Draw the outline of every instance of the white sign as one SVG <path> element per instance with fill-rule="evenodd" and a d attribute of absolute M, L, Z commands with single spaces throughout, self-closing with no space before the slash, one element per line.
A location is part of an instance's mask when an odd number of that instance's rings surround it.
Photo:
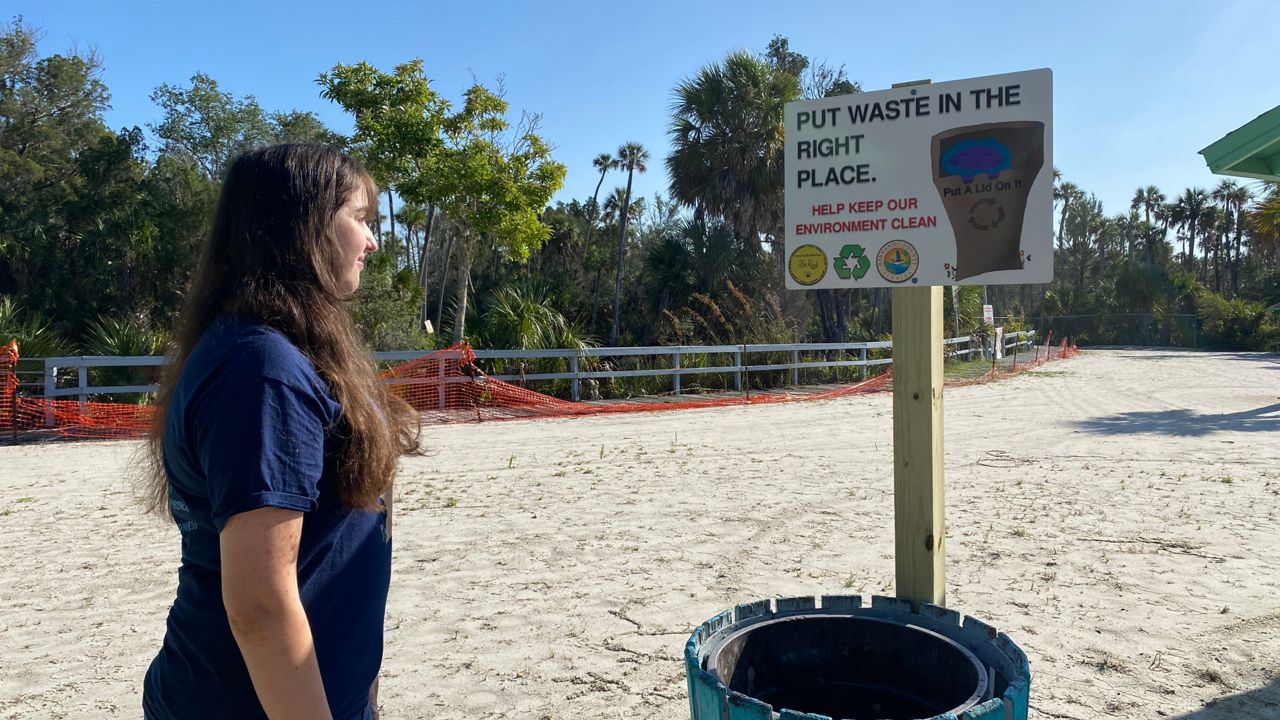
<path fill-rule="evenodd" d="M 788 103 L 785 109 L 785 201 L 787 288 L 812 289 L 933 285 L 1046 283 L 1052 281 L 1052 72 L 1047 69 Z"/>
<path fill-rule="evenodd" d="M 986 304 L 982 306 L 983 310 L 983 324 L 993 326 L 994 324 L 994 320 L 993 305 Z"/>

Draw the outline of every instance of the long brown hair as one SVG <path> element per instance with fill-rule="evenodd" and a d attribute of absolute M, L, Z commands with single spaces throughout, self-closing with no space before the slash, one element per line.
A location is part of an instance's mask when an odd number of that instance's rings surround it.
<path fill-rule="evenodd" d="M 236 158 L 227 173 L 213 221 L 175 330 L 171 360 L 163 376 L 157 400 L 158 412 L 149 436 L 149 470 L 140 490 L 145 510 L 168 515 L 168 481 L 162 465 L 164 427 L 173 392 L 188 357 L 203 334 L 219 316 L 229 313 L 274 327 L 292 341 L 311 362 L 341 407 L 341 418 L 330 431 L 340 433 L 345 444 L 337 466 L 339 494 L 344 507 L 376 509 L 378 498 L 390 488 L 399 454 L 415 451 L 418 441 L 417 413 L 380 383 L 347 307 L 351 297 L 341 289 L 342 258 L 334 231 L 335 215 L 361 189 L 370 203 L 376 203 L 377 188 L 370 174 L 355 160 L 325 145 L 277 145 L 247 152 Z"/>

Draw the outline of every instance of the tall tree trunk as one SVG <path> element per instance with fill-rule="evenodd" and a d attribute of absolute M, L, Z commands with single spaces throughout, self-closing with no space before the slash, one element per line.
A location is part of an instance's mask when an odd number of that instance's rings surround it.
<path fill-rule="evenodd" d="M 1109 240 L 1105 232 L 1100 232 L 1097 238 L 1098 253 L 1099 257 L 1098 268 L 1098 278 L 1099 282 L 1105 279 L 1107 259 L 1107 255 L 1109 250 Z"/>
<path fill-rule="evenodd" d="M 597 333 L 598 322 L 599 293 L 602 277 L 603 267 L 597 267 L 592 287 L 592 294 L 591 307 L 592 307 L 590 324 L 592 336 Z"/>
<path fill-rule="evenodd" d="M 454 344 L 462 342 L 465 336 L 465 324 L 468 301 L 468 293 L 473 252 L 471 230 L 463 230 L 459 235 L 457 240 L 458 268 L 455 317 L 453 338 Z"/>
<path fill-rule="evenodd" d="M 393 260 L 396 260 L 393 266 L 398 268 L 400 265 L 396 256 L 399 249 L 397 245 L 395 230 L 394 205 L 392 190 L 388 186 L 387 193 L 389 208 L 390 233 L 385 244 L 390 245 L 390 247 L 384 248 L 392 253 Z"/>
<path fill-rule="evenodd" d="M 443 300 L 447 286 L 447 280 L 450 268 L 449 259 L 453 251 L 456 241 L 454 236 L 450 235 L 443 245 L 443 253 L 441 257 L 441 283 L 438 298 L 435 325 L 438 333 L 441 331 Z"/>
<path fill-rule="evenodd" d="M 624 196 L 624 202 L 620 212 L 620 225 L 615 280 L 615 288 L 610 346 L 617 346 L 619 331 L 620 300 L 626 233 L 629 217 L 631 191 L 634 166 L 628 165 L 628 181 Z"/>
<path fill-rule="evenodd" d="M 1223 247 L 1226 242 L 1226 235 L 1225 230 L 1219 238 L 1214 250 L 1214 280 L 1215 292 L 1222 294 L 1222 261 Z"/>
<path fill-rule="evenodd" d="M 1192 272 L 1194 269 L 1194 259 L 1193 257 L 1195 245 L 1195 225 L 1198 221 L 1198 217 L 1189 222 L 1189 229 L 1187 237 L 1187 251 L 1184 259 L 1187 272 Z"/>
<path fill-rule="evenodd" d="M 1234 258 L 1231 264 L 1231 288 L 1233 297 L 1238 296 L 1239 292 L 1239 274 L 1241 259 L 1241 244 L 1242 230 L 1245 219 L 1242 209 L 1237 208 L 1237 216 L 1234 237 Z"/>
<path fill-rule="evenodd" d="M 404 229 L 405 234 L 404 239 L 404 252 L 406 260 L 406 267 L 417 269 L 419 261 L 416 249 L 417 243 L 416 232 L 417 228 L 411 223 L 406 223 Z"/>
<path fill-rule="evenodd" d="M 831 304 L 830 291 L 826 290 L 814 290 L 814 294 L 817 301 L 824 342 L 832 342 L 833 328 L 834 324 Z"/>
<path fill-rule="evenodd" d="M 429 207 L 428 216 L 422 244 L 419 254 L 419 263 L 417 275 L 419 286 L 422 292 L 422 302 L 420 314 L 420 322 L 424 323 L 428 320 L 429 306 L 428 283 L 428 259 L 432 238 L 432 233 L 436 212 L 436 206 L 432 203 Z"/>
<path fill-rule="evenodd" d="M 591 210 L 591 217 L 589 218 L 588 231 L 585 243 L 585 253 L 589 256 L 591 248 L 591 244 L 595 223 L 599 217 L 598 200 L 598 193 L 606 174 L 602 171 L 594 193 L 593 194 Z"/>
<path fill-rule="evenodd" d="M 1069 207 L 1069 201 L 1064 199 L 1060 217 L 1057 241 L 1057 245 L 1059 249 L 1063 249 L 1063 244 L 1065 233 L 1065 224 L 1067 220 L 1067 216 Z"/>

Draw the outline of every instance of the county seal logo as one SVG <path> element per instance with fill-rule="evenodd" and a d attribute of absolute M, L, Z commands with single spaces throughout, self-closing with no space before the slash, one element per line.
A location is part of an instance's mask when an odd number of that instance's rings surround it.
<path fill-rule="evenodd" d="M 878 271 L 885 280 L 892 283 L 901 283 L 911 278 L 919 266 L 919 254 L 915 247 L 907 241 L 901 240 L 895 240 L 887 243 L 877 252 L 876 263 Z"/>

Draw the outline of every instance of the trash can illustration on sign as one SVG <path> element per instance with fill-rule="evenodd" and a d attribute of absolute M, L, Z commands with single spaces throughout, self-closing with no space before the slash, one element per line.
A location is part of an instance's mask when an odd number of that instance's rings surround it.
<path fill-rule="evenodd" d="M 1023 268 L 1021 242 L 1024 217 L 1029 193 L 1044 163 L 1044 124 L 1035 120 L 977 125 L 952 129 L 933 136 L 931 150 L 934 181 L 954 231 L 956 244 L 956 281 L 993 271 Z"/>

